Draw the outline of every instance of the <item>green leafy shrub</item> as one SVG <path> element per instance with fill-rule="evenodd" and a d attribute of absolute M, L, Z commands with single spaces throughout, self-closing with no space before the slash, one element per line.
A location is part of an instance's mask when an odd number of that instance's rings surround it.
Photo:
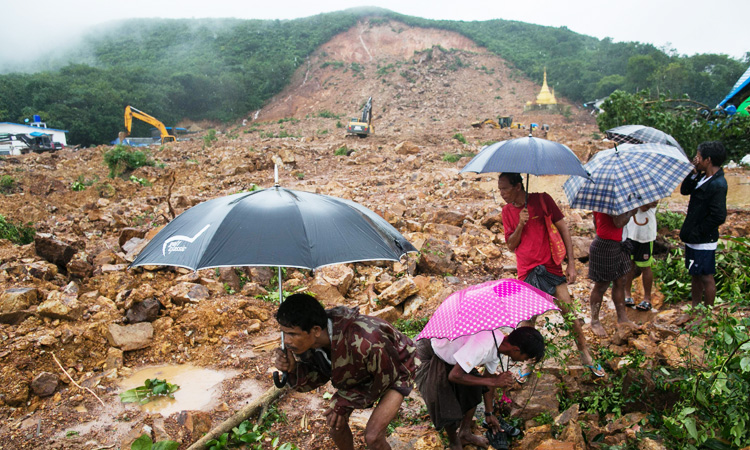
<path fill-rule="evenodd" d="M 230 433 L 223 433 L 219 438 L 210 440 L 206 443 L 206 447 L 210 450 L 222 450 L 230 448 L 242 448 L 252 450 L 263 450 L 267 449 L 276 450 L 297 450 L 298 448 L 295 444 L 287 443 L 279 444 L 279 436 L 275 436 L 269 430 L 275 423 L 286 423 L 287 419 L 284 413 L 278 410 L 277 405 L 272 405 L 268 410 L 260 419 L 258 424 L 253 425 L 248 420 L 244 421 L 232 429 Z"/>
<path fill-rule="evenodd" d="M 0 177 L 0 189 L 4 193 L 9 193 L 13 191 L 16 187 L 17 183 L 15 179 L 10 175 L 5 174 Z"/>
<path fill-rule="evenodd" d="M 209 129 L 206 134 L 206 135 L 203 136 L 203 148 L 207 148 L 212 146 L 215 141 L 217 141 L 216 130 L 214 129 Z"/>
<path fill-rule="evenodd" d="M 323 118 L 327 118 L 338 119 L 341 117 L 327 110 L 323 110 L 317 113 L 317 117 Z"/>
<path fill-rule="evenodd" d="M 155 162 L 151 157 L 148 151 L 135 150 L 123 145 L 117 145 L 104 154 L 104 161 L 110 170 L 109 177 L 114 178 L 126 172 L 145 166 L 154 166 Z"/>
<path fill-rule="evenodd" d="M 31 222 L 27 224 L 29 226 L 17 225 L 12 222 L 7 220 L 4 216 L 0 214 L 0 239 L 6 239 L 14 243 L 14 244 L 23 245 L 33 242 L 36 230 L 30 226 Z"/>
<path fill-rule="evenodd" d="M 348 154 L 349 150 L 346 146 L 342 146 L 335 150 L 334 154 L 337 156 L 345 156 Z"/>
<path fill-rule="evenodd" d="M 128 403 L 137 402 L 140 404 L 145 404 L 159 397 L 163 397 L 174 398 L 173 393 L 179 390 L 179 386 L 157 378 L 145 380 L 144 385 L 131 389 L 125 391 L 119 394 L 120 400 L 123 403 Z"/>
<path fill-rule="evenodd" d="M 467 144 L 467 140 L 466 139 L 463 135 L 462 133 L 457 133 L 453 135 L 452 138 L 455 139 L 464 144 Z"/>
<path fill-rule="evenodd" d="M 425 318 L 417 319 L 399 319 L 395 322 L 394 326 L 400 331 L 412 339 L 418 335 L 426 325 L 429 320 L 429 316 Z"/>
<path fill-rule="evenodd" d="M 665 228 L 669 230 L 677 230 L 681 229 L 683 223 L 685 218 L 684 214 L 679 213 L 666 210 L 662 211 L 656 211 L 657 226 L 659 230 Z"/>
<path fill-rule="evenodd" d="M 181 444 L 179 442 L 168 440 L 162 441 L 152 442 L 151 437 L 147 434 L 143 434 L 131 444 L 131 450 L 177 450 Z"/>
<path fill-rule="evenodd" d="M 465 157 L 473 157 L 476 155 L 472 153 L 447 153 L 447 152 L 442 155 L 442 160 L 447 162 L 454 163 Z"/>

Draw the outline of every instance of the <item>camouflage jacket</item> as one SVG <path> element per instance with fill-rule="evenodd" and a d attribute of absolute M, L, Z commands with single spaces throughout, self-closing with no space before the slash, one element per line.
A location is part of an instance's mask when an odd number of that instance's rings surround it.
<path fill-rule="evenodd" d="M 320 358 L 316 358 L 312 349 L 297 357 L 295 390 L 306 392 L 323 385 L 329 380 L 338 391 L 334 394 L 331 405 L 335 412 L 342 415 L 349 414 L 354 409 L 368 408 L 388 390 L 393 389 L 406 396 L 411 392 L 416 368 L 419 364 L 416 354 L 416 349 L 412 340 L 397 330 L 389 323 L 381 319 L 359 314 L 357 310 L 344 307 L 336 307 L 325 311 L 332 322 L 330 377 L 325 367 L 321 367 Z"/>

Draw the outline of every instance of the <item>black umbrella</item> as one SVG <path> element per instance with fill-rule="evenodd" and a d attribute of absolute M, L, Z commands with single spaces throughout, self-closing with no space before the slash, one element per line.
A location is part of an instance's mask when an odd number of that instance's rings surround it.
<path fill-rule="evenodd" d="M 503 172 L 526 173 L 526 191 L 528 197 L 528 174 L 541 175 L 562 174 L 573 175 L 588 178 L 589 175 L 574 152 L 564 144 L 530 136 L 495 143 L 483 148 L 460 172 L 490 173 L 497 172 Z"/>
<path fill-rule="evenodd" d="M 282 188 L 277 185 L 271 188 L 232 195 L 207 201 L 190 208 L 164 227 L 144 248 L 130 266 L 161 265 L 184 267 L 195 270 L 218 267 L 259 266 L 279 266 L 279 297 L 282 302 L 281 267 L 292 267 L 312 269 L 334 264 L 379 260 L 397 261 L 408 252 L 417 252 L 416 248 L 385 220 L 374 212 L 354 202 L 334 197 Z"/>

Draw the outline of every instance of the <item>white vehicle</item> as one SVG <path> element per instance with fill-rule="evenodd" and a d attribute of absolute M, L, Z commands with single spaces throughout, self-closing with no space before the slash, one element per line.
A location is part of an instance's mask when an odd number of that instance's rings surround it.
<path fill-rule="evenodd" d="M 15 156 L 23 154 L 28 152 L 28 145 L 19 139 L 18 139 L 16 135 L 4 133 L 0 135 L 0 155 L 5 156 Z"/>

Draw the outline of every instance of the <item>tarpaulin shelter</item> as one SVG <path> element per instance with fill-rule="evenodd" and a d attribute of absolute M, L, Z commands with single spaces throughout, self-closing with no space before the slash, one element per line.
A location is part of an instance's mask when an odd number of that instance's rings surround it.
<path fill-rule="evenodd" d="M 741 106 L 743 105 L 748 106 L 746 101 L 750 96 L 750 66 L 748 68 L 735 84 L 728 95 L 720 102 L 718 106 L 725 107 L 729 104 L 737 106 L 738 113 L 743 112 L 748 112 Z"/>

